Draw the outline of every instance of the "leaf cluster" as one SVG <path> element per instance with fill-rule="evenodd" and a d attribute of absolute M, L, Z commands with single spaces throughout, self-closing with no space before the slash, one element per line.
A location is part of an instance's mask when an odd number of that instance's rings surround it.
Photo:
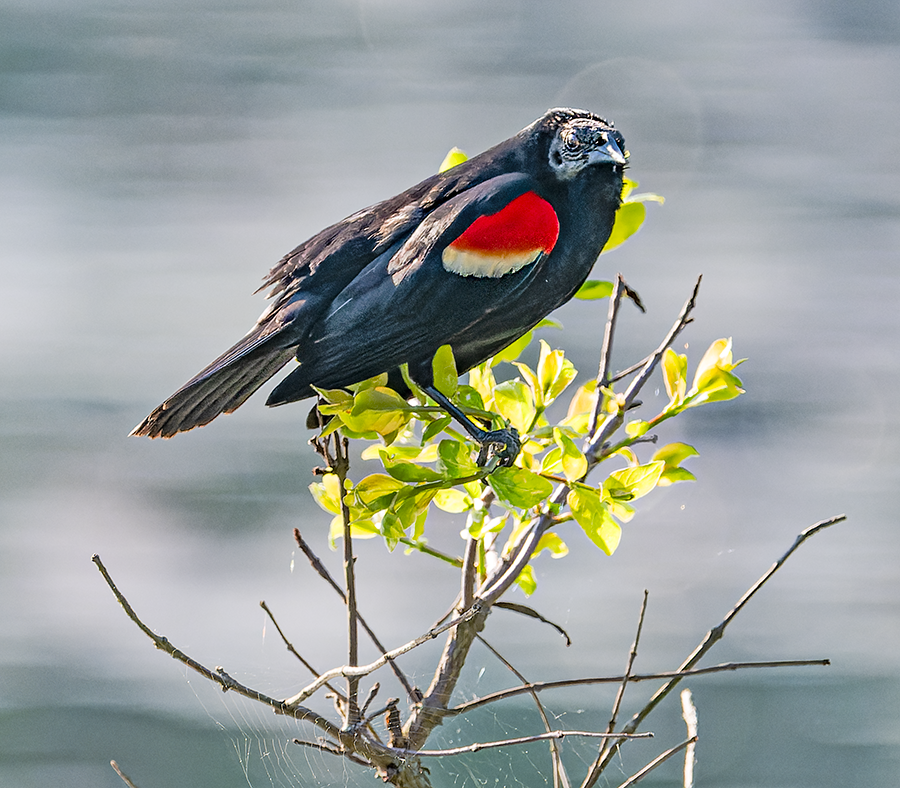
<path fill-rule="evenodd" d="M 400 543 L 458 565 L 460 560 L 427 548 L 426 523 L 434 509 L 468 516 L 462 536 L 480 541 L 478 574 L 484 576 L 488 551 L 506 555 L 517 543 L 524 527 L 538 514 L 551 515 L 554 526 L 544 532 L 532 557 L 546 550 L 556 559 L 568 554 L 563 525 L 573 521 L 608 556 L 618 547 L 624 525 L 635 515 L 635 502 L 658 488 L 695 478 L 681 463 L 698 452 L 685 443 L 666 444 L 641 461 L 636 444 L 647 442 L 649 429 L 697 405 L 734 398 L 743 392 L 733 370 L 730 338 L 715 341 L 706 352 L 687 387 L 688 358 L 667 349 L 661 366 L 669 400 L 660 412 L 649 419 L 628 421 L 617 440 L 587 454 L 593 412 L 611 418 L 624 407 L 621 394 L 611 385 L 598 387 L 594 378 L 571 390 L 578 373 L 564 353 L 540 339 L 538 361 L 532 368 L 518 357 L 531 338 L 530 334 L 497 356 L 469 371 L 466 382 L 459 382 L 451 348 L 445 345 L 433 361 L 435 385 L 469 416 L 492 428 L 513 427 L 520 433 L 523 449 L 511 468 L 477 465 L 477 446 L 454 426 L 450 418 L 409 381 L 416 398 L 408 401 L 387 386 L 385 375 L 363 382 L 350 390 L 319 390 L 321 414 L 330 418 L 325 433 L 340 429 L 346 436 L 373 442 L 362 452 L 363 459 L 377 461 L 382 468 L 353 482 L 330 473 L 309 487 L 318 504 L 334 516 L 330 532 L 334 541 L 343 533 L 342 506 L 348 508 L 353 537 L 382 537 L 391 550 Z M 528 565 L 516 581 L 528 595 L 536 588 L 533 573 Z M 562 483 L 569 489 L 563 504 L 550 502 L 555 488 Z M 550 407 L 566 394 L 566 409 L 551 418 Z M 498 382 L 497 371 L 512 366 L 514 375 Z"/>

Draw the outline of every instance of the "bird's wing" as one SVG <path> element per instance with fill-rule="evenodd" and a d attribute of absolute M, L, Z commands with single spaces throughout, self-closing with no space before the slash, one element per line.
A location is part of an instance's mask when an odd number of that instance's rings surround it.
<path fill-rule="evenodd" d="M 483 181 L 443 203 L 424 218 L 393 255 L 384 255 L 372 263 L 335 297 L 297 352 L 301 365 L 273 391 L 267 404 L 280 404 L 309 395 L 308 384 L 326 387 L 344 386 L 390 370 L 406 362 L 413 364 L 430 359 L 437 348 L 462 332 L 477 333 L 477 324 L 499 308 L 511 310 L 507 331 L 515 337 L 518 318 L 514 312 L 516 296 L 531 282 L 538 262 L 553 249 L 560 229 L 554 208 L 541 196 L 533 179 L 521 173 L 508 173 Z M 534 323 L 525 321 L 523 332 Z"/>

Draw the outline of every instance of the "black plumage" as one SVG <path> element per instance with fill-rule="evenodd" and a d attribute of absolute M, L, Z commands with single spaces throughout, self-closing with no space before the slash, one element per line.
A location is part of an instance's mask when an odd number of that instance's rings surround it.
<path fill-rule="evenodd" d="M 553 109 L 513 137 L 443 173 L 432 176 L 400 194 L 361 211 L 325 229 L 286 255 L 269 273 L 260 289 L 270 288 L 271 303 L 248 334 L 155 409 L 131 434 L 162 438 L 206 424 L 222 412 L 232 412 L 295 356 L 300 363 L 270 394 L 267 405 L 278 405 L 312 396 L 311 385 L 337 389 L 408 364 L 412 378 L 426 389 L 431 383 L 431 359 L 440 345 L 451 344 L 461 373 L 483 361 L 529 330 L 550 312 L 571 298 L 587 277 L 611 231 L 619 204 L 625 163 L 624 142 L 618 131 L 600 117 L 580 110 Z M 534 228 L 516 227 L 516 223 L 543 223 L 538 241 L 530 241 Z M 496 225 L 497 241 L 492 245 L 490 235 Z M 555 214 L 559 236 L 550 225 Z"/>

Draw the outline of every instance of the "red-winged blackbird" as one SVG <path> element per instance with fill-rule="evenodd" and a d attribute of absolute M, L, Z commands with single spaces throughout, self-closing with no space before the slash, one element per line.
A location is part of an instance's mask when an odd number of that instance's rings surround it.
<path fill-rule="evenodd" d="M 432 358 L 440 345 L 451 344 L 460 373 L 482 362 L 531 329 L 547 314 L 570 299 L 585 280 L 609 236 L 620 201 L 625 152 L 623 136 L 602 118 L 581 110 L 555 108 L 511 138 L 453 168 L 328 227 L 289 253 L 270 271 L 261 288 L 271 287 L 271 302 L 250 332 L 160 405 L 131 434 L 164 438 L 208 423 L 221 413 L 232 412 L 295 356 L 300 364 L 272 390 L 266 405 L 275 406 L 313 396 L 311 387 L 341 388 L 385 372 L 402 389 L 397 367 L 407 362 L 411 378 L 444 407 L 450 404 L 432 385 Z M 514 458 L 518 445 L 510 431 L 485 432 L 470 422 L 465 426 L 480 443 L 500 441 Z"/>

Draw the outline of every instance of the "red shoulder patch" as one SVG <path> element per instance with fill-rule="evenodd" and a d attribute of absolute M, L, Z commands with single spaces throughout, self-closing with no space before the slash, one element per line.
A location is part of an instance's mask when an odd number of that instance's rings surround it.
<path fill-rule="evenodd" d="M 459 236 L 446 247 L 442 256 L 444 267 L 448 270 L 465 276 L 488 277 L 499 277 L 518 270 L 553 250 L 559 235 L 559 222 L 553 207 L 535 192 L 525 192 L 496 213 L 479 217 Z"/>

